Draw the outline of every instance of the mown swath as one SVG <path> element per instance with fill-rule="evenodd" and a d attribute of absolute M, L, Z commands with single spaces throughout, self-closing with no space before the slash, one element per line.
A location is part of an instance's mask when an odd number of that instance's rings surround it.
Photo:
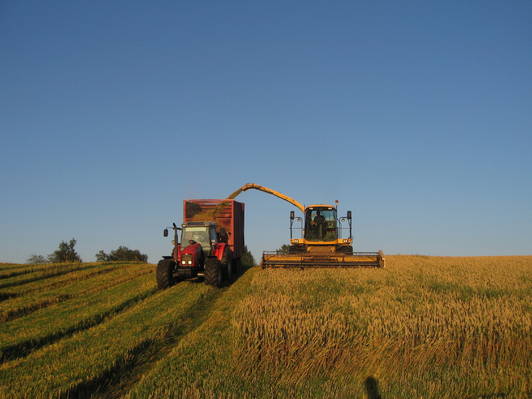
<path fill-rule="evenodd" d="M 81 268 L 58 275 L 48 277 L 45 281 L 39 280 L 35 280 L 23 283 L 7 288 L 0 290 L 0 295 L 5 295 L 6 297 L 10 297 L 25 295 L 31 292 L 48 290 L 57 286 L 61 286 L 70 284 L 78 280 L 109 271 L 119 266 L 119 264 L 98 264 L 94 265 L 91 265 L 85 268 Z"/>
<path fill-rule="evenodd" d="M 192 388 L 200 384 L 202 386 L 209 386 L 214 379 L 228 383 L 235 377 L 234 366 L 231 356 L 231 350 L 236 343 L 231 335 L 231 314 L 233 310 L 233 306 L 249 294 L 250 283 L 258 271 L 257 267 L 249 270 L 220 297 L 216 301 L 213 306 L 213 310 L 207 319 L 198 327 L 183 337 L 173 351 L 156 364 L 128 394 L 128 398 L 191 397 L 203 397 L 204 390 Z M 245 390 L 235 390 L 232 395 L 217 395 L 223 397 L 241 397 Z M 200 375 L 209 377 L 199 379 Z"/>
<path fill-rule="evenodd" d="M 117 313 L 156 291 L 152 273 L 147 273 L 110 288 L 101 292 L 95 292 L 39 310 L 28 315 L 0 325 L 0 351 L 2 359 L 6 360 L 24 356 L 35 349 L 78 331 L 97 325 L 108 316 Z"/>
<path fill-rule="evenodd" d="M 38 309 L 79 296 L 104 290 L 140 275 L 151 271 L 152 269 L 143 264 L 126 266 L 119 264 L 104 266 L 97 272 L 92 269 L 79 272 L 69 273 L 59 279 L 60 286 L 56 288 L 55 284 L 50 285 L 42 291 L 32 291 L 24 295 L 0 302 L 0 322 L 5 322 L 32 312 Z"/>
<path fill-rule="evenodd" d="M 155 345 L 163 345 L 183 333 L 194 320 L 189 319 L 191 314 L 198 315 L 193 311 L 208 304 L 220 291 L 202 284 L 187 282 L 149 297 L 128 310 L 98 326 L 81 332 L 52 346 L 41 349 L 26 358 L 7 363 L 0 369 L 0 383 L 3 395 L 11 397 L 31 397 L 35 395 L 79 397 L 96 389 L 113 377 L 121 378 L 120 374 L 129 369 L 150 346 L 153 355 Z"/>
<path fill-rule="evenodd" d="M 39 268 L 35 270 L 19 272 L 4 277 L 0 282 L 0 290 L 4 290 L 8 288 L 50 278 L 74 271 L 87 269 L 97 265 L 96 263 L 92 264 L 72 263 L 74 264 L 61 264 L 51 265 L 45 268 Z"/>
<path fill-rule="evenodd" d="M 96 264 L 96 262 L 90 263 L 86 263 L 82 264 L 77 262 L 71 263 L 57 263 L 41 264 L 37 264 L 19 265 L 21 264 L 0 267 L 0 279 L 8 278 L 14 275 L 26 274 L 31 273 L 43 271 L 48 271 L 56 269 L 66 268 L 74 266 L 85 266 L 89 265 Z"/>

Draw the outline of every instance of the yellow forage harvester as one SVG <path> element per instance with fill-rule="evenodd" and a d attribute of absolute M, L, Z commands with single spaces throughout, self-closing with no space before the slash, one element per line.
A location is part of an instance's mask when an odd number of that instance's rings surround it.
<path fill-rule="evenodd" d="M 241 187 L 226 198 L 233 199 L 242 192 L 251 189 L 262 191 L 270 194 L 289 202 L 303 212 L 304 218 L 295 216 L 295 211 L 290 211 L 290 245 L 288 251 L 264 251 L 262 258 L 262 267 L 298 267 L 302 268 L 311 267 L 385 267 L 385 261 L 383 251 L 373 252 L 353 252 L 352 225 L 352 213 L 348 210 L 346 216 L 338 218 L 336 205 L 320 204 L 305 206 L 292 198 L 269 188 L 252 183 L 248 183 Z M 293 238 L 293 229 L 301 230 L 302 238 Z M 342 230 L 348 229 L 349 234 L 348 238 L 341 238 Z M 294 224 L 299 224 L 299 227 L 294 227 Z M 345 228 L 341 224 L 348 224 Z"/>

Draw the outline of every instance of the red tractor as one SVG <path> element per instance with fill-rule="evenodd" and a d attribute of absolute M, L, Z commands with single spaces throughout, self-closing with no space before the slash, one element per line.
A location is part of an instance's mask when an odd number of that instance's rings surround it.
<path fill-rule="evenodd" d="M 173 223 L 174 236 L 172 256 L 164 256 L 157 266 L 156 277 L 158 288 L 166 288 L 181 280 L 199 276 L 204 278 L 205 283 L 218 287 L 222 286 L 225 281 L 229 281 L 239 272 L 241 255 L 244 247 L 244 204 L 233 200 L 185 200 L 183 208 L 184 212 L 184 223 L 179 227 Z M 164 236 L 168 237 L 168 229 L 164 229 Z M 181 240 L 179 240 L 179 230 L 181 234 Z"/>

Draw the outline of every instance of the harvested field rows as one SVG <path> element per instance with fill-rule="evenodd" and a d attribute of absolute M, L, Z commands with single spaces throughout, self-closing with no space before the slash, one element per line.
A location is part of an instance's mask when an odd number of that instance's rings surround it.
<path fill-rule="evenodd" d="M 250 269 L 229 287 L 217 289 L 192 281 L 183 282 L 167 290 L 156 292 L 152 265 L 104 265 L 42 280 L 40 289 L 36 281 L 17 286 L 17 296 L 0 302 L 0 309 L 5 312 L 64 295 L 64 299 L 0 323 L 0 349 L 4 358 L 0 368 L 0 397 L 77 397 L 81 396 L 147 398 L 170 397 L 333 397 L 435 398 L 528 397 L 531 392 L 532 319 L 530 301 L 532 294 L 532 257 L 487 257 L 465 258 L 411 256 L 387 256 L 387 269 L 314 270 L 274 270 Z M 73 281 L 62 280 L 70 274 Z"/>
<path fill-rule="evenodd" d="M 155 286 L 151 267 L 146 265 L 133 265 L 120 269 L 114 279 L 109 279 L 109 274 L 104 274 L 96 278 L 96 284 L 90 279 L 82 282 L 89 286 L 86 292 L 69 300 L 57 303 L 35 311 L 25 316 L 0 324 L 0 358 L 4 360 L 24 355 L 39 347 L 53 342 L 75 332 L 98 324 L 106 317 L 120 311 L 154 292 Z"/>
<path fill-rule="evenodd" d="M 52 277 L 93 266 L 94 264 L 89 264 L 74 263 L 70 264 L 59 264 L 39 265 L 34 267 L 30 266 L 25 266 L 19 269 L 13 269 L 1 272 L 0 277 L 0 289 L 4 290 L 4 289 L 15 286 Z"/>
<path fill-rule="evenodd" d="M 34 282 L 21 286 L 16 290 L 11 290 L 6 294 L 12 297 L 0 302 L 0 321 L 7 321 L 55 303 L 62 302 L 72 298 L 99 292 L 148 272 L 145 265 L 137 265 L 124 268 L 122 264 L 93 266 L 85 270 L 80 270 L 62 275 L 56 278 L 51 278 L 44 282 Z"/>

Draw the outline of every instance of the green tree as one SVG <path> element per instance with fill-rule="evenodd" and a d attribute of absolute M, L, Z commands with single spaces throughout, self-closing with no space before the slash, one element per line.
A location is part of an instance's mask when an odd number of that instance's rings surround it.
<path fill-rule="evenodd" d="M 116 249 L 107 254 L 101 249 L 96 255 L 96 260 L 100 262 L 107 261 L 138 261 L 146 263 L 149 257 L 146 254 L 142 254 L 139 250 L 134 250 L 130 249 L 125 246 L 120 246 Z"/>
<path fill-rule="evenodd" d="M 26 263 L 29 264 L 43 264 L 48 262 L 48 261 L 43 255 L 33 254 L 27 259 Z"/>
<path fill-rule="evenodd" d="M 69 242 L 62 241 L 59 245 L 58 249 L 48 256 L 48 261 L 52 263 L 73 262 L 83 262 L 79 255 L 74 248 L 77 242 L 73 237 Z"/>
<path fill-rule="evenodd" d="M 241 265 L 244 267 L 251 267 L 256 265 L 255 260 L 252 254 L 247 248 L 245 245 L 244 248 L 243 252 L 241 256 Z"/>
<path fill-rule="evenodd" d="M 102 250 L 100 250 L 96 255 L 96 261 L 98 262 L 102 262 L 109 261 L 109 255 L 107 254 Z"/>

